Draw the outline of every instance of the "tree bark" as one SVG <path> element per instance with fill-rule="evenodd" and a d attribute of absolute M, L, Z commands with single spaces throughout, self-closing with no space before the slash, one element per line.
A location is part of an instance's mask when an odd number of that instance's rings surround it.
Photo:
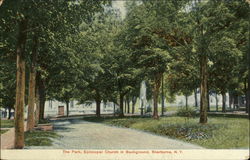
<path fill-rule="evenodd" d="M 8 107 L 8 119 L 11 119 L 11 107 Z"/>
<path fill-rule="evenodd" d="M 250 105 L 250 85 L 249 87 L 250 81 L 250 73 L 247 74 L 249 74 L 248 77 L 248 85 L 246 97 L 246 113 L 248 113 L 249 115 Z M 250 117 L 249 118 L 250 120 Z"/>
<path fill-rule="evenodd" d="M 207 84 L 208 78 L 207 63 L 208 59 L 206 55 L 202 55 L 200 61 L 200 66 L 201 72 L 200 70 L 201 76 L 201 83 L 200 92 L 201 90 L 200 99 L 200 120 L 199 122 L 203 124 L 207 123 L 207 109 L 208 105 L 207 98 Z"/>
<path fill-rule="evenodd" d="M 127 99 L 127 105 L 128 109 L 127 107 L 127 113 L 130 114 L 130 101 L 128 97 Z"/>
<path fill-rule="evenodd" d="M 124 95 L 120 93 L 120 105 L 119 103 L 120 107 L 120 110 L 119 117 L 124 117 L 123 106 L 124 99 Z"/>
<path fill-rule="evenodd" d="M 161 88 L 162 89 L 162 93 L 161 97 L 162 101 L 162 111 L 161 109 L 162 113 L 161 112 L 162 117 L 164 114 L 164 75 L 162 75 L 162 81 L 161 79 L 162 83 Z"/>
<path fill-rule="evenodd" d="M 238 100 L 238 95 L 235 94 L 234 97 L 234 109 L 238 110 L 239 106 L 239 100 L 238 102 L 239 98 Z"/>
<path fill-rule="evenodd" d="M 133 97 L 132 100 L 132 114 L 134 114 L 135 110 L 135 106 L 137 98 L 138 97 Z"/>
<path fill-rule="evenodd" d="M 195 107 L 198 108 L 197 93 L 197 89 L 195 87 L 194 93 L 195 103 Z"/>
<path fill-rule="evenodd" d="M 226 112 L 226 94 L 224 93 L 222 93 L 222 112 Z"/>
<path fill-rule="evenodd" d="M 115 103 L 113 101 L 113 111 L 115 117 Z"/>
<path fill-rule="evenodd" d="M 69 114 L 69 101 L 66 101 L 66 115 L 68 118 Z"/>
<path fill-rule="evenodd" d="M 35 117 L 35 126 L 37 126 L 39 121 L 39 115 L 40 107 L 39 88 L 38 83 L 36 83 L 36 88 L 35 86 L 36 93 L 35 97 L 36 101 L 36 109 L 35 114 L 36 112 Z M 36 75 L 37 79 L 36 77 L 36 82 L 38 82 L 40 77 L 39 78 L 39 74 Z"/>
<path fill-rule="evenodd" d="M 35 75 L 34 71 L 31 71 L 34 69 L 31 69 L 29 83 L 29 90 L 28 105 L 28 110 L 27 125 L 27 131 L 29 131 L 33 129 L 35 125 L 34 116 L 34 111 L 35 95 Z"/>
<path fill-rule="evenodd" d="M 35 85 L 36 79 L 36 65 L 37 57 L 38 41 L 38 37 L 35 35 L 33 39 L 33 43 L 34 43 L 32 51 L 32 62 L 30 67 L 30 71 L 29 88 L 28 106 L 28 112 L 27 127 L 27 131 L 29 131 L 33 129 L 35 125 L 34 111 L 35 101 L 35 89 L 36 83 Z"/>
<path fill-rule="evenodd" d="M 185 97 L 186 109 L 188 109 L 188 95 L 185 95 Z"/>
<path fill-rule="evenodd" d="M 232 99 L 232 94 L 229 90 L 229 108 L 232 109 L 233 97 Z"/>
<path fill-rule="evenodd" d="M 125 108 L 124 112 L 127 113 L 127 104 L 125 99 L 124 101 L 124 105 L 125 103 L 124 110 Z"/>
<path fill-rule="evenodd" d="M 0 7 L 2 5 L 3 1 L 4 0 L 0 0 Z"/>
<path fill-rule="evenodd" d="M 215 93 L 216 105 L 216 110 L 218 113 L 218 100 L 217 93 Z"/>
<path fill-rule="evenodd" d="M 40 79 L 39 88 L 39 103 L 40 101 L 39 108 L 39 121 L 40 123 L 43 119 L 44 121 L 44 111 L 46 98 L 45 91 L 45 85 L 43 81 L 43 80 Z"/>
<path fill-rule="evenodd" d="M 27 36 L 27 29 L 28 23 L 27 19 L 26 19 L 19 21 L 19 29 L 17 47 L 16 53 L 17 55 L 17 66 L 16 85 L 16 91 L 15 120 L 15 135 L 14 148 L 17 149 L 22 149 L 24 146 L 24 115 L 25 95 L 25 48 Z"/>
<path fill-rule="evenodd" d="M 141 116 L 143 116 L 144 106 L 144 102 L 141 98 L 140 101 L 141 99 L 141 106 L 140 107 L 141 111 L 140 109 L 141 113 Z"/>
<path fill-rule="evenodd" d="M 248 113 L 249 117 L 250 120 L 250 113 L 249 115 L 250 111 L 250 41 L 248 38 L 248 52 L 247 57 L 248 61 L 247 59 L 248 63 L 248 85 L 247 89 L 246 102 L 246 112 Z M 250 25 L 248 25 L 248 30 L 250 30 Z M 248 37 L 250 37 L 250 33 L 249 31 Z M 250 16 L 248 17 L 249 19 L 250 21 Z"/>
<path fill-rule="evenodd" d="M 101 111 L 100 107 L 101 103 L 101 100 L 97 99 L 95 100 L 96 102 L 96 116 L 99 117 L 101 116 Z"/>
<path fill-rule="evenodd" d="M 207 95 L 207 100 L 208 106 L 207 110 L 210 111 L 210 99 L 209 94 L 209 90 L 208 88 Z"/>
<path fill-rule="evenodd" d="M 250 94 L 249 89 L 249 81 L 247 86 L 247 82 L 248 78 L 247 79 L 246 77 L 244 86 L 245 90 L 246 104 L 245 105 L 246 109 L 246 113 L 249 113 L 249 92 Z"/>
<path fill-rule="evenodd" d="M 158 110 L 158 101 L 159 89 L 161 85 L 161 76 L 163 76 L 159 73 L 155 76 L 154 80 L 153 93 L 154 108 L 153 115 L 154 120 L 155 119 L 159 119 Z"/>

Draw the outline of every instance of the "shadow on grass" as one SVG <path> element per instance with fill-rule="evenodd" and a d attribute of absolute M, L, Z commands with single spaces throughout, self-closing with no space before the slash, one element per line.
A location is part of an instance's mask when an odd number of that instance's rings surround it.
<path fill-rule="evenodd" d="M 60 124 L 56 123 L 55 123 L 53 127 L 54 131 L 63 132 L 69 132 L 73 129 L 69 127 L 67 126 L 71 123 L 60 123 L 62 124 L 58 123 Z"/>
<path fill-rule="evenodd" d="M 51 140 L 55 138 L 59 138 L 62 136 L 60 136 L 56 133 L 52 131 L 35 131 L 37 130 L 33 131 L 25 132 L 25 145 L 28 146 L 52 146 L 53 140 Z"/>
<path fill-rule="evenodd" d="M 83 120 L 91 122 L 94 122 L 101 123 L 107 120 L 114 120 L 119 119 L 123 120 L 122 119 L 126 120 L 133 119 L 148 119 L 152 117 L 151 115 L 142 115 L 144 116 L 137 115 L 133 115 L 131 116 L 123 116 L 125 117 L 114 116 L 110 117 L 112 116 L 103 116 L 99 117 L 93 116 L 83 117 Z"/>
<path fill-rule="evenodd" d="M 243 118 L 244 119 L 249 118 L 249 115 L 245 115 L 235 114 L 228 114 L 220 113 L 222 114 L 210 113 L 212 112 L 208 113 L 208 117 L 218 118 L 216 117 L 221 118 L 221 117 L 224 118 L 222 117 L 229 118 Z"/>

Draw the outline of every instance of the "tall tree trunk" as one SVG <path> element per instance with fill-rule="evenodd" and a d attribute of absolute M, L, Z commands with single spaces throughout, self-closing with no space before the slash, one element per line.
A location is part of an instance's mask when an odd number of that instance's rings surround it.
<path fill-rule="evenodd" d="M 234 109 L 234 99 L 233 94 L 231 94 L 230 99 L 231 100 L 230 103 L 230 108 L 233 109 Z"/>
<path fill-rule="evenodd" d="M 124 108 L 125 108 L 124 112 L 127 113 L 127 103 L 126 103 L 126 100 L 124 100 L 125 107 Z M 126 98 L 125 98 L 126 99 Z"/>
<path fill-rule="evenodd" d="M 128 96 L 127 100 L 127 104 L 128 110 L 127 108 L 127 113 L 130 114 L 130 101 Z"/>
<path fill-rule="evenodd" d="M 101 116 L 101 106 L 100 108 L 101 104 L 101 100 L 97 98 L 95 101 L 96 101 L 96 116 L 99 117 Z"/>
<path fill-rule="evenodd" d="M 246 113 L 249 113 L 249 107 L 248 109 L 249 105 L 249 90 L 248 92 L 249 88 L 249 83 L 247 87 L 247 80 L 248 80 L 246 77 L 244 85 L 245 90 L 246 104 L 245 105 L 246 109 Z"/>
<path fill-rule="evenodd" d="M 164 113 L 164 75 L 162 75 L 162 81 L 161 79 L 162 83 L 161 88 L 162 89 L 162 93 L 161 97 L 162 101 L 161 100 L 162 104 L 162 111 L 161 109 L 162 113 L 161 114 L 163 117 Z"/>
<path fill-rule="evenodd" d="M 250 105 L 250 85 L 249 87 L 250 83 L 250 73 L 247 74 L 249 74 L 248 79 L 248 84 L 246 98 L 246 113 L 248 113 L 249 115 Z M 249 69 L 250 71 L 250 66 Z M 250 72 L 249 70 L 248 72 Z M 250 120 L 250 117 L 249 118 Z"/>
<path fill-rule="evenodd" d="M 249 115 L 250 111 L 250 37 L 248 40 L 248 52 L 247 57 L 248 61 L 247 59 L 248 63 L 248 85 L 247 89 L 246 102 L 246 112 L 248 113 L 249 117 L 250 120 L 250 113 Z M 248 30 L 250 30 L 250 25 L 248 25 Z M 249 33 L 248 36 L 249 38 L 250 36 L 250 32 L 247 33 Z M 250 16 L 248 18 L 250 21 Z"/>
<path fill-rule="evenodd" d="M 124 117 L 123 107 L 124 97 L 124 96 L 121 92 L 120 95 L 120 105 L 119 103 L 120 107 L 120 110 L 119 117 Z"/>
<path fill-rule="evenodd" d="M 153 114 L 153 118 L 155 119 L 159 119 L 158 110 L 158 101 L 159 89 L 161 85 L 161 76 L 162 76 L 159 72 L 155 77 L 154 81 L 153 94 L 154 107 Z"/>
<path fill-rule="evenodd" d="M 22 149 L 24 146 L 24 115 L 25 95 L 25 48 L 27 36 L 27 29 L 28 23 L 27 19 L 26 19 L 19 21 L 19 30 L 18 37 L 16 55 L 17 53 L 17 66 L 16 85 L 16 91 L 15 120 L 15 135 L 14 148 L 17 149 Z"/>
<path fill-rule="evenodd" d="M 3 117 L 6 118 L 7 118 L 7 109 L 6 107 L 4 113 Z"/>
<path fill-rule="evenodd" d="M 226 95 L 223 91 L 222 96 L 222 112 L 226 112 Z"/>
<path fill-rule="evenodd" d="M 115 103 L 113 101 L 113 111 L 114 117 L 116 112 L 115 109 Z"/>
<path fill-rule="evenodd" d="M 135 106 L 137 99 L 138 98 L 134 96 L 132 99 L 132 114 L 134 114 L 135 110 Z"/>
<path fill-rule="evenodd" d="M 69 100 L 67 100 L 66 103 L 66 115 L 68 118 L 69 114 Z"/>
<path fill-rule="evenodd" d="M 195 105 L 196 108 L 198 108 L 198 104 L 197 95 L 197 88 L 195 88 L 194 91 Z"/>
<path fill-rule="evenodd" d="M 207 97 L 208 107 L 208 111 L 210 111 L 210 100 L 209 91 L 208 89 Z"/>
<path fill-rule="evenodd" d="M 4 0 L 0 0 L 0 7 L 2 5 L 3 1 Z"/>
<path fill-rule="evenodd" d="M 229 90 L 229 108 L 232 109 L 233 97 L 232 99 L 232 94 Z"/>
<path fill-rule="evenodd" d="M 234 109 L 237 109 L 238 111 L 239 106 L 238 95 L 235 94 L 234 97 Z"/>
<path fill-rule="evenodd" d="M 35 97 L 35 72 L 32 68 L 30 72 L 29 86 L 29 90 L 28 105 L 28 110 L 27 125 L 27 131 L 29 131 L 33 129 L 35 125 L 34 115 L 34 111 Z"/>
<path fill-rule="evenodd" d="M 11 107 L 8 107 L 8 119 L 11 119 Z"/>
<path fill-rule="evenodd" d="M 44 80 L 40 80 L 39 87 L 39 103 L 40 101 L 39 108 L 39 121 L 40 123 L 43 119 L 44 121 L 44 111 L 46 98 L 45 91 L 45 85 L 43 81 Z"/>
<path fill-rule="evenodd" d="M 35 89 L 36 83 L 35 85 L 36 79 L 36 65 L 37 57 L 38 41 L 38 37 L 35 35 L 33 39 L 33 43 L 32 56 L 32 60 L 30 68 L 30 72 L 29 87 L 28 107 L 28 111 L 27 126 L 27 131 L 29 131 L 33 129 L 35 125 L 34 111 L 35 101 Z"/>
<path fill-rule="evenodd" d="M 188 109 L 188 95 L 185 95 L 185 97 L 186 109 Z"/>
<path fill-rule="evenodd" d="M 207 109 L 208 105 L 207 98 L 207 84 L 208 78 L 207 63 L 208 59 L 206 55 L 201 55 L 200 63 L 201 75 L 201 82 L 200 93 L 201 91 L 200 96 L 200 120 L 199 122 L 203 124 L 207 123 Z M 203 52 L 202 54 L 204 54 Z"/>
<path fill-rule="evenodd" d="M 216 92 L 215 94 L 216 106 L 216 110 L 218 113 L 218 97 Z"/>
<path fill-rule="evenodd" d="M 140 107 L 141 111 L 140 109 L 141 113 L 141 116 L 143 116 L 144 107 L 144 103 L 143 99 L 139 99 L 141 100 L 141 106 Z"/>
<path fill-rule="evenodd" d="M 36 112 L 35 117 L 35 126 L 37 126 L 39 121 L 39 117 L 40 107 L 39 88 L 38 83 L 36 83 L 36 88 L 35 86 L 36 93 L 35 97 L 36 101 L 35 104 L 36 102 L 36 109 L 35 114 Z M 38 74 L 36 75 L 37 79 L 36 77 L 36 82 L 38 82 L 40 77 L 38 76 L 41 74 Z"/>
<path fill-rule="evenodd" d="M 44 121 L 44 115 L 45 101 L 46 101 L 45 98 L 45 94 L 40 94 L 40 96 L 39 103 L 40 101 L 39 108 L 39 121 L 40 123 L 43 119 Z"/>

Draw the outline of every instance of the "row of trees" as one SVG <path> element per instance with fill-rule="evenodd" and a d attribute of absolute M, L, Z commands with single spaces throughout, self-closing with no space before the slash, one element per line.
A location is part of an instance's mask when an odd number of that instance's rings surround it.
<path fill-rule="evenodd" d="M 92 16 L 103 9 L 102 5 L 107 2 L 103 1 L 84 1 L 80 2 L 74 1 L 55 1 L 51 0 L 47 1 L 10 1 L 6 0 L 1 4 L 0 16 L 1 23 L 0 27 L 1 37 L 1 62 L 1 66 L 5 67 L 9 72 L 1 71 L 1 85 L 4 92 L 0 93 L 9 98 L 9 99 L 3 97 L 4 105 L 13 106 L 15 103 L 15 148 L 23 148 L 24 144 L 24 108 L 25 102 L 28 102 L 28 108 L 27 129 L 28 131 L 33 129 L 35 124 L 35 118 L 43 119 L 44 111 L 44 104 L 48 93 L 52 94 L 56 92 L 60 93 L 59 99 L 68 90 L 63 87 L 61 83 L 70 83 L 71 78 L 65 79 L 60 76 L 64 73 L 57 74 L 58 68 L 61 72 L 65 71 L 70 63 L 67 63 L 69 59 L 70 53 L 66 52 L 63 52 L 64 42 L 68 35 L 78 32 L 80 23 L 87 21 L 91 21 Z M 7 88 L 12 86 L 16 83 L 16 91 L 12 88 Z M 34 114 L 34 107 L 36 101 L 36 117 Z M 61 78 L 56 85 L 54 81 L 58 78 Z M 12 77 L 16 77 L 16 82 L 11 78 Z M 15 99 L 11 94 L 16 93 Z M 71 62 L 74 57 L 70 57 Z M 16 71 L 16 75 L 12 72 Z M 29 79 L 25 78 L 29 75 Z M 13 68 L 16 64 L 16 69 Z M 16 58 L 16 63 L 14 61 Z"/>
<path fill-rule="evenodd" d="M 154 96 L 154 117 L 157 118 L 157 100 L 159 92 L 161 77 L 165 75 L 165 83 L 170 93 L 181 93 L 187 96 L 191 94 L 195 89 L 200 88 L 201 96 L 200 113 L 200 123 L 207 123 L 208 98 L 209 92 L 214 92 L 223 95 L 223 111 L 226 111 L 225 100 L 225 96 L 226 92 L 237 95 L 246 95 L 247 106 L 249 106 L 249 95 L 247 93 L 249 89 L 247 80 L 249 79 L 248 67 L 249 61 L 248 55 L 249 51 L 249 45 L 247 44 L 249 40 L 249 17 L 247 13 L 249 13 L 249 4 L 245 1 L 190 1 L 185 0 L 181 1 L 150 1 L 141 3 L 131 2 L 126 3 L 133 6 L 125 20 L 127 26 L 125 30 L 127 44 L 141 67 L 145 67 L 146 79 L 151 82 Z M 249 112 L 249 107 L 247 107 L 247 112 Z"/>
<path fill-rule="evenodd" d="M 70 100 L 75 99 L 82 103 L 96 101 L 96 115 L 101 116 L 99 103 L 109 101 L 119 105 L 119 116 L 124 116 L 124 101 L 132 102 L 132 113 L 134 113 L 134 106 L 139 93 L 141 81 L 145 80 L 147 85 L 147 99 L 153 99 L 153 118 L 158 119 L 158 101 L 161 92 L 167 95 L 184 94 L 186 97 L 199 88 L 201 93 L 200 114 L 200 123 L 207 123 L 208 97 L 210 92 L 222 94 L 224 98 L 226 93 L 237 95 L 246 95 L 247 107 L 249 113 L 249 66 L 250 62 L 249 49 L 249 5 L 245 0 L 233 1 L 172 0 L 166 1 L 126 1 L 125 5 L 127 14 L 125 18 L 121 18 L 120 13 L 112 7 L 110 1 L 51 1 L 24 1 L 12 2 L 7 0 L 2 3 L 0 13 L 0 24 L 1 39 L 0 44 L 1 56 L 1 92 L 2 106 L 15 107 L 15 148 L 23 148 L 24 122 L 23 112 L 25 104 L 28 104 L 27 130 L 32 130 L 37 122 L 43 120 L 45 100 L 55 99 L 66 103 L 68 116 Z M 225 111 L 225 103 L 223 103 L 223 111 Z"/>

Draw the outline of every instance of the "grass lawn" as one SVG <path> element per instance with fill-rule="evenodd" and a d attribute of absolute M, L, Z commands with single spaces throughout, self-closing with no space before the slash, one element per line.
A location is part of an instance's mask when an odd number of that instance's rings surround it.
<path fill-rule="evenodd" d="M 60 138 L 60 136 L 54 132 L 52 131 L 33 131 L 29 132 L 25 132 L 25 145 L 28 146 L 51 146 L 52 144 L 52 139 L 55 138 Z"/>
<path fill-rule="evenodd" d="M 0 134 L 2 134 L 8 131 L 7 129 L 5 130 L 0 130 Z"/>
<path fill-rule="evenodd" d="M 147 118 L 135 117 L 115 118 L 111 117 L 105 118 L 85 117 L 84 120 L 102 123 L 110 125 L 131 128 L 145 131 L 154 133 L 160 135 L 167 136 L 175 139 L 179 139 L 190 143 L 197 144 L 206 148 L 215 149 L 234 149 L 238 148 L 245 149 L 249 148 L 249 121 L 247 118 L 215 117 L 217 116 L 209 117 L 208 124 L 203 125 L 199 124 L 199 118 L 189 118 L 173 116 L 171 117 L 161 117 L 160 120 L 154 120 L 150 117 Z"/>
<path fill-rule="evenodd" d="M 180 108 L 182 107 L 174 106 L 167 106 L 169 105 L 165 106 L 165 112 L 164 110 L 165 113 L 171 111 L 176 111 Z M 135 109 L 135 113 L 140 113 L 140 109 L 139 106 L 136 106 Z M 161 107 L 158 107 L 158 110 L 160 114 L 162 110 L 161 105 L 159 105 L 159 106 Z M 192 108 L 195 110 L 198 109 L 194 107 L 189 107 Z M 130 109 L 130 113 L 131 111 L 133 109 Z M 181 106 L 184 107 L 186 106 Z M 198 108 L 199 109 L 199 106 Z M 153 111 L 153 108 L 152 109 Z"/>
<path fill-rule="evenodd" d="M 0 126 L 0 128 L 10 128 L 14 127 L 14 120 L 1 120 L 0 123 L 1 121 Z"/>

